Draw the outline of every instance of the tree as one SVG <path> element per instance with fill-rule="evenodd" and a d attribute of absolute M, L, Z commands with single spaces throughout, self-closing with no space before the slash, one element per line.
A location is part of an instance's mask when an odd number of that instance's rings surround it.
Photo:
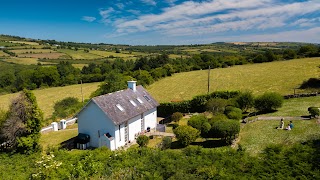
<path fill-rule="evenodd" d="M 9 145 L 8 150 L 10 150 L 22 153 L 31 153 L 40 149 L 39 140 L 40 137 L 41 123 L 43 120 L 43 113 L 39 108 L 37 104 L 36 99 L 32 92 L 25 89 L 17 98 L 13 100 L 8 112 L 7 118 L 2 127 L 1 132 L 1 139 Z"/>
<path fill-rule="evenodd" d="M 225 108 L 228 104 L 228 100 L 219 98 L 213 98 L 209 100 L 208 101 L 206 104 L 206 109 L 211 112 L 214 113 L 223 113 L 225 109 Z"/>
<path fill-rule="evenodd" d="M 283 98 L 280 94 L 273 92 L 267 92 L 262 95 L 256 98 L 255 101 L 255 107 L 258 111 L 265 112 L 269 112 L 281 107 L 283 103 Z"/>
<path fill-rule="evenodd" d="M 249 109 L 253 107 L 254 105 L 254 97 L 252 93 L 253 92 L 245 91 L 247 92 L 240 93 L 240 94 L 237 98 L 236 96 L 235 102 L 236 100 L 236 106 L 245 112 Z"/>
<path fill-rule="evenodd" d="M 137 143 L 140 147 L 144 147 L 147 146 L 147 145 L 149 141 L 149 137 L 145 135 L 140 135 L 137 139 Z"/>
<path fill-rule="evenodd" d="M 53 118 L 57 117 L 61 118 L 65 118 L 75 113 L 81 109 L 82 105 L 77 98 L 73 97 L 67 97 L 55 103 L 54 107 Z"/>
<path fill-rule="evenodd" d="M 200 131 L 202 135 L 204 135 L 210 131 L 211 127 L 211 125 L 209 123 L 207 118 L 203 115 L 195 115 L 191 117 L 188 122 L 188 125 L 194 128 L 195 128 Z"/>
<path fill-rule="evenodd" d="M 283 58 L 287 60 L 288 59 L 295 59 L 297 56 L 296 51 L 295 51 L 291 49 L 287 49 L 285 50 L 284 50 L 283 54 Z"/>
<path fill-rule="evenodd" d="M 171 146 L 172 141 L 171 137 L 166 136 L 164 137 L 163 137 L 161 145 L 161 149 L 164 150 L 165 149 L 169 149 Z"/>
<path fill-rule="evenodd" d="M 183 114 L 179 112 L 176 112 L 172 114 L 171 117 L 171 121 L 178 122 L 183 118 Z"/>
<path fill-rule="evenodd" d="M 198 130 L 190 126 L 180 126 L 175 129 L 174 128 L 174 133 L 179 142 L 184 146 L 187 146 L 193 142 L 199 137 L 200 133 Z"/>
<path fill-rule="evenodd" d="M 132 80 L 133 78 L 129 76 L 125 76 L 119 73 L 114 72 L 110 72 L 112 73 L 107 74 L 105 80 L 99 87 L 96 91 L 91 94 L 91 97 L 93 97 L 109 93 L 124 89 L 128 88 L 127 87 L 127 81 Z"/>
<path fill-rule="evenodd" d="M 308 110 L 310 114 L 310 116 L 315 118 L 316 117 L 320 115 L 320 111 L 318 107 L 309 107 Z"/>
<path fill-rule="evenodd" d="M 227 144 L 231 144 L 232 140 L 234 140 L 239 133 L 240 131 L 240 124 L 238 121 L 226 120 L 212 120 L 214 121 L 210 121 L 211 127 L 212 127 L 210 131 L 210 137 L 215 138 L 220 138 L 224 140 Z"/>
<path fill-rule="evenodd" d="M 238 108 L 232 106 L 228 106 L 225 108 L 225 112 L 224 112 L 229 119 L 239 120 L 242 119 L 242 110 Z"/>

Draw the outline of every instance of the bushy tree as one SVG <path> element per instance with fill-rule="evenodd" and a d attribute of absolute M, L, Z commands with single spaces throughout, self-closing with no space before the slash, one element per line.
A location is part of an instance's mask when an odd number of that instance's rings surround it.
<path fill-rule="evenodd" d="M 280 94 L 273 92 L 267 92 L 262 95 L 257 97 L 255 100 L 255 107 L 258 111 L 265 112 L 269 112 L 281 107 L 283 103 L 283 98 Z"/>
<path fill-rule="evenodd" d="M 175 129 L 174 128 L 174 133 L 179 142 L 184 146 L 187 146 L 193 142 L 199 137 L 200 133 L 198 130 L 190 126 L 180 126 Z"/>
<path fill-rule="evenodd" d="M 188 125 L 194 128 L 195 128 L 200 131 L 202 135 L 204 135 L 210 131 L 211 127 L 211 125 L 209 123 L 207 118 L 203 115 L 195 115 L 191 117 L 188 122 Z"/>
<path fill-rule="evenodd" d="M 211 126 L 210 135 L 213 138 L 220 138 L 224 140 L 227 144 L 229 144 L 236 138 L 240 131 L 240 124 L 238 121 L 226 120 L 217 120 L 213 121 L 210 121 Z"/>
<path fill-rule="evenodd" d="M 40 137 L 41 123 L 43 120 L 43 114 L 37 105 L 36 98 L 31 91 L 24 90 L 17 98 L 13 100 L 8 113 L 6 121 L 5 121 L 1 130 L 1 136 L 4 141 L 11 146 L 6 150 L 11 150 L 23 153 L 30 153 L 36 151 L 40 149 L 39 140 Z"/>
<path fill-rule="evenodd" d="M 163 149 L 169 149 L 171 146 L 172 141 L 171 137 L 166 136 L 164 137 L 163 137 L 161 145 L 161 149 L 165 150 Z"/>
<path fill-rule="evenodd" d="M 172 114 L 171 117 L 171 121 L 175 122 L 179 122 L 183 117 L 183 114 L 179 112 L 176 112 Z"/>
<path fill-rule="evenodd" d="M 239 120 L 242 119 L 242 110 L 238 108 L 232 106 L 228 106 L 225 108 L 225 112 L 224 112 L 229 119 Z"/>
<path fill-rule="evenodd" d="M 249 109 L 253 107 L 254 105 L 254 97 L 252 93 L 253 92 L 247 91 L 240 93 L 238 97 L 236 97 L 235 102 L 236 102 L 236 106 L 245 112 Z"/>
<path fill-rule="evenodd" d="M 54 108 L 53 116 L 54 118 L 56 117 L 61 118 L 65 118 L 75 113 L 81 109 L 82 105 L 82 104 L 77 98 L 73 97 L 67 97 L 55 103 Z"/>
<path fill-rule="evenodd" d="M 139 146 L 142 147 L 146 147 L 149 141 L 149 137 L 145 135 L 140 135 L 137 139 L 136 141 Z"/>
<path fill-rule="evenodd" d="M 214 113 L 223 113 L 225 109 L 225 107 L 229 104 L 228 100 L 219 98 L 212 98 L 208 100 L 206 104 L 206 110 L 211 112 Z"/>
<path fill-rule="evenodd" d="M 320 115 L 320 111 L 318 107 L 309 107 L 308 110 L 312 118 L 313 116 L 314 118 Z"/>

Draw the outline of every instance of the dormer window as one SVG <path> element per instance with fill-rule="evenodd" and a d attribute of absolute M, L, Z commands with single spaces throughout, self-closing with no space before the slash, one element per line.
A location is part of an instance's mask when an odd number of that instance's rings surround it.
<path fill-rule="evenodd" d="M 143 102 L 138 96 L 137 101 L 141 104 L 143 104 Z"/>
<path fill-rule="evenodd" d="M 136 107 L 137 105 L 133 100 L 129 100 L 132 105 Z"/>
<path fill-rule="evenodd" d="M 120 111 L 124 111 L 124 108 L 119 104 L 116 105 L 116 106 Z"/>
<path fill-rule="evenodd" d="M 152 100 L 146 95 L 142 96 L 148 101 Z"/>

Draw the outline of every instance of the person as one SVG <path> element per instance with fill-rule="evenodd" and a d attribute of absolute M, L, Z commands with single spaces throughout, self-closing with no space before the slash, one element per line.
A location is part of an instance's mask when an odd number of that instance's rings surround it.
<path fill-rule="evenodd" d="M 290 127 L 292 130 L 294 126 L 291 120 L 290 122 Z"/>
<path fill-rule="evenodd" d="M 283 129 L 284 127 L 284 122 L 282 117 L 281 119 L 279 128 L 278 126 L 277 129 Z"/>
<path fill-rule="evenodd" d="M 286 130 L 291 130 L 290 124 L 289 123 L 285 129 Z"/>

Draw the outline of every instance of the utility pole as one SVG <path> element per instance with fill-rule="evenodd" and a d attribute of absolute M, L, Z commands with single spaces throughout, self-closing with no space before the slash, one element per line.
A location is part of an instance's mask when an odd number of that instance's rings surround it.
<path fill-rule="evenodd" d="M 82 81 L 83 80 L 79 80 L 81 81 L 81 92 L 82 100 L 82 104 L 84 101 L 83 94 Z"/>
<path fill-rule="evenodd" d="M 208 95 L 210 92 L 210 67 L 209 65 L 208 74 Z"/>

